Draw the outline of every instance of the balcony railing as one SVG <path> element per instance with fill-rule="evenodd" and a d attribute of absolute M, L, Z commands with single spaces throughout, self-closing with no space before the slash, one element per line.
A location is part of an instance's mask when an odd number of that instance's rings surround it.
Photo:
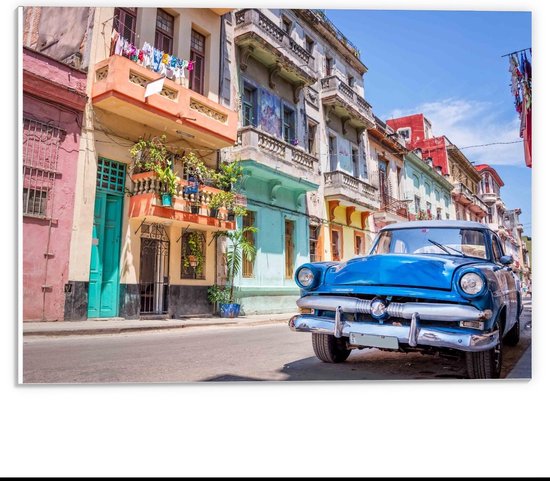
<path fill-rule="evenodd" d="M 251 54 L 256 57 L 255 49 L 258 47 L 266 51 L 270 51 L 273 56 L 292 64 L 292 69 L 299 74 L 305 82 L 309 84 L 314 83 L 316 79 L 314 59 L 307 51 L 295 41 L 283 30 L 272 21 L 258 9 L 241 9 L 236 14 L 235 41 L 237 45 L 244 45 L 248 44 L 253 46 Z M 262 54 L 257 57 L 260 61 L 264 60 Z M 282 67 L 288 66 L 284 61 Z M 270 58 L 269 62 L 274 63 Z"/>
<path fill-rule="evenodd" d="M 301 177 L 319 184 L 318 159 L 314 156 L 284 141 L 251 126 L 240 129 L 237 135 L 237 141 L 233 153 L 243 159 L 250 158 L 271 167 L 275 167 L 280 168 L 280 164 L 274 162 L 279 160 L 288 167 L 287 173 L 294 176 Z"/>
<path fill-rule="evenodd" d="M 223 148 L 234 144 L 237 131 L 237 113 L 171 80 L 165 78 L 161 93 L 145 97 L 146 86 L 152 81 L 160 79 L 160 75 L 120 55 L 113 55 L 94 66 L 94 81 L 92 91 L 92 105 L 132 121 L 140 123 L 178 137 L 181 131 L 194 137 L 202 144 L 211 148 Z"/>
<path fill-rule="evenodd" d="M 388 195 L 382 195 L 380 199 L 380 211 L 386 212 L 397 215 L 405 219 L 409 219 L 408 202 L 392 197 Z"/>
<path fill-rule="evenodd" d="M 350 114 L 364 126 L 370 128 L 375 126 L 375 119 L 370 104 L 359 94 L 355 91 L 341 79 L 335 75 L 321 79 L 321 98 L 324 103 L 329 105 L 337 102 Z"/>
<path fill-rule="evenodd" d="M 377 189 L 373 186 L 353 176 L 341 171 L 333 171 L 324 173 L 325 191 L 325 195 L 332 195 L 345 197 L 355 201 L 360 204 L 366 204 L 370 206 L 378 206 Z"/>
<path fill-rule="evenodd" d="M 360 58 L 360 52 L 358 48 L 335 26 L 328 18 L 325 14 L 323 10 L 317 9 L 313 9 L 312 11 L 320 20 L 326 24 L 340 42 L 341 42 L 353 53 L 355 57 Z"/>
<path fill-rule="evenodd" d="M 131 182 L 130 217 L 138 217 L 146 215 L 155 215 L 160 217 L 171 218 L 229 229 L 235 228 L 235 222 L 228 220 L 228 211 L 224 207 L 218 210 L 216 217 L 210 216 L 208 205 L 214 194 L 221 191 L 213 187 L 201 185 L 196 193 L 187 193 L 186 188 L 189 183 L 185 180 L 180 180 L 176 187 L 176 191 L 172 198 L 172 205 L 168 207 L 162 205 L 160 199 L 162 194 L 166 193 L 166 187 L 152 171 L 131 175 Z M 236 204 L 246 207 L 246 197 L 238 194 Z"/>

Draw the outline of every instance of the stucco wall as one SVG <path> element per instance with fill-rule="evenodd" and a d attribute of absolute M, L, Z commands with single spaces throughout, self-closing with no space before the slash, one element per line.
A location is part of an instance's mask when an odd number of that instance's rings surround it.
<path fill-rule="evenodd" d="M 73 213 L 75 183 L 79 144 L 80 129 L 77 122 L 81 122 L 79 113 L 60 110 L 54 105 L 49 105 L 35 98 L 23 95 L 23 111 L 25 116 L 44 122 L 50 122 L 67 133 L 61 139 L 57 168 L 59 174 L 56 178 L 54 188 L 48 199 L 53 199 L 52 212 L 56 222 L 52 225 L 50 233 L 49 221 L 30 217 L 23 215 L 23 320 L 62 320 L 64 311 L 64 286 L 68 279 L 69 254 Z M 43 294 L 41 285 L 53 286 Z M 49 248 L 47 239 L 50 234 Z M 48 251 L 52 255 L 44 256 Z"/>

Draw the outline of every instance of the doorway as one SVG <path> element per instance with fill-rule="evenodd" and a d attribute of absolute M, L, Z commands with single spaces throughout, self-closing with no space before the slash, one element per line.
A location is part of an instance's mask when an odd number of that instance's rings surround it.
<path fill-rule="evenodd" d="M 140 275 L 140 314 L 153 314 L 158 315 L 168 313 L 169 273 L 169 250 L 170 244 L 168 236 L 163 226 L 158 224 L 144 224 L 141 228 Z"/>

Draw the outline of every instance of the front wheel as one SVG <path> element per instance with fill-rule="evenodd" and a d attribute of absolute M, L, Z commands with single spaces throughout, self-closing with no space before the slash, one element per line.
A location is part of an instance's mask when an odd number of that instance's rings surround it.
<path fill-rule="evenodd" d="M 466 352 L 466 366 L 468 377 L 471 379 L 490 379 L 499 378 L 500 376 L 502 364 L 502 351 L 501 334 L 499 334 L 499 339 L 497 345 L 493 348 L 489 350 L 477 352 Z"/>
<path fill-rule="evenodd" d="M 321 361 L 329 363 L 337 363 L 344 362 L 349 356 L 352 350 L 347 348 L 345 338 L 337 338 L 333 335 L 317 333 L 312 333 L 312 342 L 314 353 Z"/>

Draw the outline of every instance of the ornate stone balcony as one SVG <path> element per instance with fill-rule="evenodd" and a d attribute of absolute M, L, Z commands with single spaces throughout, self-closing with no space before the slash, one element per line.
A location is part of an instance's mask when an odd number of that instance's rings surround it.
<path fill-rule="evenodd" d="M 370 105 L 362 96 L 357 93 L 341 79 L 334 75 L 321 79 L 321 101 L 327 108 L 327 115 L 332 112 L 342 119 L 344 131 L 347 123 L 354 128 L 375 128 L 375 119 Z"/>
<path fill-rule="evenodd" d="M 161 196 L 165 191 L 164 187 L 156 175 L 152 172 L 131 175 L 132 186 L 130 190 L 130 195 L 129 218 L 157 218 L 163 220 L 173 220 L 198 225 L 205 229 L 216 230 L 233 230 L 236 226 L 235 221 L 229 221 L 227 210 L 221 208 L 216 217 L 210 216 L 208 204 L 212 196 L 221 190 L 207 186 L 200 186 L 198 193 L 185 193 L 185 188 L 188 184 L 186 180 L 181 180 L 172 199 L 172 206 L 162 206 Z M 239 196 L 239 204 L 245 206 L 247 199 L 243 196 Z M 194 213 L 192 207 L 196 205 Z"/>
<path fill-rule="evenodd" d="M 249 56 L 253 57 L 270 69 L 270 86 L 274 86 L 273 79 L 276 74 L 284 78 L 295 86 L 295 98 L 304 85 L 310 85 L 316 82 L 317 78 L 314 63 L 314 58 L 285 32 L 258 9 L 243 9 L 236 12 L 235 43 L 240 48 L 240 66 L 243 71 L 247 69 Z"/>
<path fill-rule="evenodd" d="M 237 132 L 237 113 L 224 107 L 208 98 L 170 80 L 165 78 L 162 92 L 144 98 L 145 90 L 148 83 L 162 76 L 122 56 L 114 55 L 95 65 L 93 75 L 92 102 L 94 106 L 131 121 L 151 127 L 178 138 L 182 132 L 187 137 L 196 139 L 200 144 L 215 149 L 229 146 L 234 144 Z"/>
<path fill-rule="evenodd" d="M 342 171 L 333 171 L 324 173 L 324 195 L 326 199 L 339 201 L 341 205 L 352 206 L 356 206 L 364 209 L 373 211 L 379 208 L 380 203 L 377 195 L 378 189 L 364 181 L 350 175 Z"/>
<path fill-rule="evenodd" d="M 243 160 L 250 159 L 289 176 L 309 182 L 313 184 L 319 185 L 321 178 L 318 159 L 301 149 L 296 147 L 251 126 L 239 130 L 235 147 L 232 149 L 230 154 L 232 159 L 239 159 Z"/>
<path fill-rule="evenodd" d="M 484 192 L 482 193 L 481 194 L 481 198 L 485 204 L 492 206 L 497 200 L 498 199 L 498 195 L 494 192 Z"/>

